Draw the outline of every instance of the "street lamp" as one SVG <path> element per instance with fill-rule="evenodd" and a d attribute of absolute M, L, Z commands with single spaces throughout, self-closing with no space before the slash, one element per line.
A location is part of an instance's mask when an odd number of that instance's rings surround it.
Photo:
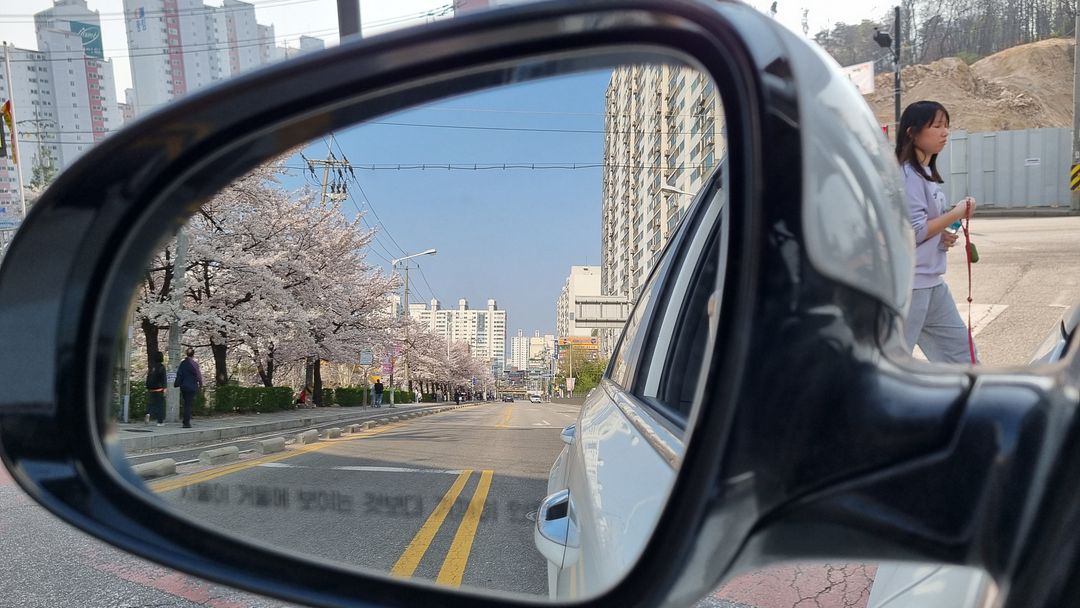
<path fill-rule="evenodd" d="M 405 344 L 403 349 L 405 365 L 405 381 L 407 389 L 410 383 L 410 373 L 407 353 L 408 345 L 408 339 L 409 297 L 409 265 L 405 264 L 405 279 L 403 289 L 403 312 L 406 318 L 405 330 L 406 334 Z M 432 248 L 419 253 L 405 256 L 391 260 L 392 268 L 397 269 L 399 263 L 407 261 L 414 258 L 437 254 L 436 249 Z M 394 403 L 394 394 L 391 381 L 391 397 L 390 406 L 393 407 Z"/>
<path fill-rule="evenodd" d="M 684 195 L 692 197 L 696 195 L 695 194 L 666 184 L 659 187 L 660 190 L 668 193 Z"/>

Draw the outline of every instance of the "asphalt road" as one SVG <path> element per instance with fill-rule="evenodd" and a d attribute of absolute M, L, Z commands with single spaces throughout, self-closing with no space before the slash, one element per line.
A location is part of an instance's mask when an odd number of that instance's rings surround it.
<path fill-rule="evenodd" d="M 115 549 L 63 523 L 34 502 L 16 486 L 5 469 L 0 465 L 0 608 L 200 608 L 283 608 L 287 605 L 277 601 L 214 584 L 170 570 Z"/>
<path fill-rule="evenodd" d="M 982 362 L 989 365 L 1025 365 L 1068 308 L 1080 302 L 1080 217 L 1055 217 L 1051 218 L 976 218 L 971 222 L 972 238 L 978 248 L 981 260 L 972 266 L 972 290 L 976 341 Z M 967 270 L 961 250 L 957 248 L 950 252 L 946 280 L 963 316 L 967 316 Z"/>
<path fill-rule="evenodd" d="M 223 467 L 192 466 L 175 477 L 151 484 L 157 494 L 200 522 L 322 561 L 443 583 L 536 595 L 547 594 L 546 562 L 533 545 L 534 510 L 545 495 L 549 468 L 563 445 L 558 436 L 563 427 L 575 421 L 579 407 L 555 403 L 535 404 L 516 402 L 485 404 L 402 422 L 262 457 L 256 455 Z"/>

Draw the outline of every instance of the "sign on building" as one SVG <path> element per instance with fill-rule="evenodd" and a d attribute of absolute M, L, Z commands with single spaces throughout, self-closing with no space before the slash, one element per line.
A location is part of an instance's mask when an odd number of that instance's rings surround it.
<path fill-rule="evenodd" d="M 82 41 L 83 48 L 86 55 L 98 59 L 104 59 L 101 31 L 100 27 L 96 25 L 73 21 L 70 24 L 71 31 L 79 35 Z"/>

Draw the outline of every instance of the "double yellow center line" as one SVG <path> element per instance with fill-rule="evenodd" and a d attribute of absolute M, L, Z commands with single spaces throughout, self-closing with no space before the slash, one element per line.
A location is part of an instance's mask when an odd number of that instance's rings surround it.
<path fill-rule="evenodd" d="M 489 491 L 493 474 L 493 470 L 483 470 L 464 516 L 458 527 L 450 547 L 443 561 L 436 579 L 438 583 L 453 586 L 459 586 L 465 570 Z M 459 475 L 389 572 L 394 576 L 407 577 L 412 576 L 444 522 L 472 474 L 473 470 L 466 470 Z"/>

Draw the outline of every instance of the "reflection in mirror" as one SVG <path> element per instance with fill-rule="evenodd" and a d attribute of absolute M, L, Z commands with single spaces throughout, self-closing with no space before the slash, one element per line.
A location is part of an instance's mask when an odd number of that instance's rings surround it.
<path fill-rule="evenodd" d="M 984 571 L 972 568 L 933 563 L 888 562 L 879 564 L 845 563 L 798 563 L 775 566 L 742 575 L 731 580 L 698 603 L 695 608 L 797 608 L 801 606 L 814 606 L 820 608 L 979 608 L 996 605 L 997 587 Z"/>
<path fill-rule="evenodd" d="M 323 136 L 258 168 L 213 196 L 150 260 L 135 295 L 124 351 L 118 354 L 112 434 L 152 493 L 198 523 L 317 560 L 448 585 L 563 599 L 590 597 L 617 583 L 641 554 L 677 473 L 693 389 L 705 346 L 679 318 L 706 319 L 704 307 L 716 284 L 725 188 L 712 178 L 726 150 L 722 108 L 710 78 L 682 65 L 626 65 L 507 86 L 414 108 Z M 649 358 L 643 384 L 654 388 L 639 400 L 627 375 L 604 380 L 609 358 Z M 653 357 L 637 348 L 654 316 L 667 346 Z M 673 267 L 671 292 L 649 275 L 658 263 Z M 710 204 L 693 205 L 699 190 Z"/>

